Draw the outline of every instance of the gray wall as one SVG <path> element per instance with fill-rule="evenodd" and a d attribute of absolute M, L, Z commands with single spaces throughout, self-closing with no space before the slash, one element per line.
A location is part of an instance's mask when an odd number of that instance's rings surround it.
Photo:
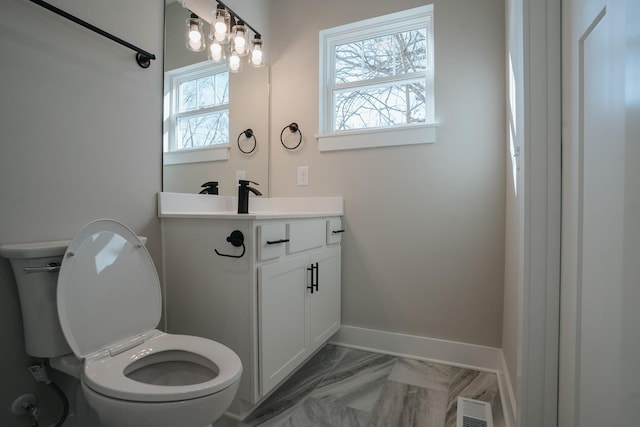
<path fill-rule="evenodd" d="M 273 31 L 271 42 L 272 83 L 271 88 L 271 196 L 345 195 L 345 233 L 343 240 L 343 324 L 498 347 L 501 343 L 503 304 L 505 197 L 505 143 L 504 0 L 435 0 L 436 118 L 439 124 L 437 144 L 319 153 L 313 135 L 318 132 L 318 30 L 426 4 L 421 0 L 403 1 L 362 0 L 314 2 L 291 0 L 273 0 L 271 28 L 287 31 Z M 279 135 L 282 128 L 295 120 L 306 137 L 301 150 L 287 151 L 280 146 Z M 297 166 L 310 166 L 310 186 L 296 186 Z"/>
<path fill-rule="evenodd" d="M 161 124 L 163 3 L 150 0 L 135 1 L 113 0 L 106 2 L 75 0 L 56 1 L 56 5 L 157 55 L 158 59 L 146 71 L 135 64 L 133 52 L 24 0 L 5 0 L 0 17 L 0 94 L 2 139 L 0 149 L 0 243 L 70 239 L 81 226 L 94 219 L 106 217 L 122 221 L 138 233 L 148 236 L 148 247 L 156 262 L 160 259 L 159 222 L 156 215 L 156 194 L 161 188 Z M 61 411 L 58 401 L 48 389 L 36 386 L 26 368 L 31 360 L 24 352 L 19 304 L 12 271 L 8 262 L 0 258 L 0 334 L 3 340 L 0 356 L 0 426 L 28 426 L 28 419 L 14 417 L 8 410 L 13 399 L 23 393 L 36 390 L 45 407 L 41 425 L 48 425 Z"/>

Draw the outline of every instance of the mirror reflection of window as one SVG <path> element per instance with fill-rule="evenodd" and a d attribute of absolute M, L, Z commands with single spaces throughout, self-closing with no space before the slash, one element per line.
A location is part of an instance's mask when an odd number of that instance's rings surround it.
<path fill-rule="evenodd" d="M 229 74 L 225 67 L 204 65 L 193 72 L 189 67 L 169 73 L 171 84 L 170 95 L 169 134 L 168 143 L 165 152 L 170 152 L 208 147 L 223 144 L 229 144 Z"/>

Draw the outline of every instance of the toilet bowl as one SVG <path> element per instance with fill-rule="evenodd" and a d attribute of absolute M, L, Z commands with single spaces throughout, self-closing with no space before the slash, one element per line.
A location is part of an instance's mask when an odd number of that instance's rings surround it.
<path fill-rule="evenodd" d="M 68 345 L 82 364 L 79 370 L 82 390 L 87 403 L 94 409 L 104 427 L 176 427 L 203 427 L 212 423 L 226 411 L 235 396 L 242 371 L 240 359 L 232 350 L 215 341 L 193 336 L 167 334 L 156 329 L 161 317 L 162 303 L 159 281 L 152 259 L 140 239 L 124 225 L 112 220 L 100 220 L 87 224 L 69 243 L 60 265 L 56 291 L 57 311 L 63 335 Z M 74 375 L 75 369 L 67 357 L 51 352 L 51 365 Z M 16 248 L 4 246 L 3 257 Z"/>

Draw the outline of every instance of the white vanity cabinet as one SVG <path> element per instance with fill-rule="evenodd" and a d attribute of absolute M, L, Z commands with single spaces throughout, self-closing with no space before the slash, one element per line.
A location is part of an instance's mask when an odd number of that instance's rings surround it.
<path fill-rule="evenodd" d="M 317 216 L 305 215 L 271 218 L 231 216 L 227 218 L 161 217 L 164 262 L 165 312 L 168 332 L 202 336 L 225 344 L 237 353 L 243 364 L 243 372 L 237 399 L 230 411 L 238 413 L 256 404 L 330 338 L 340 328 L 341 262 L 341 218 L 337 216 Z M 219 256 L 215 250 L 224 255 L 240 256 L 243 248 L 234 246 L 226 239 L 236 229 L 244 234 L 245 254 L 238 258 Z"/>

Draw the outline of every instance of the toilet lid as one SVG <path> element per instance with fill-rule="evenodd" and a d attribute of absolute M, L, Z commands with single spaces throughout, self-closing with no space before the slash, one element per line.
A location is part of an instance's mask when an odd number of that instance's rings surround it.
<path fill-rule="evenodd" d="M 82 358 L 155 328 L 160 321 L 162 306 L 159 281 L 152 259 L 143 244 L 133 232 L 121 223 L 111 220 L 98 220 L 90 223 L 80 230 L 71 242 L 63 258 L 58 279 L 57 296 L 58 313 L 63 333 L 75 355 Z"/>

